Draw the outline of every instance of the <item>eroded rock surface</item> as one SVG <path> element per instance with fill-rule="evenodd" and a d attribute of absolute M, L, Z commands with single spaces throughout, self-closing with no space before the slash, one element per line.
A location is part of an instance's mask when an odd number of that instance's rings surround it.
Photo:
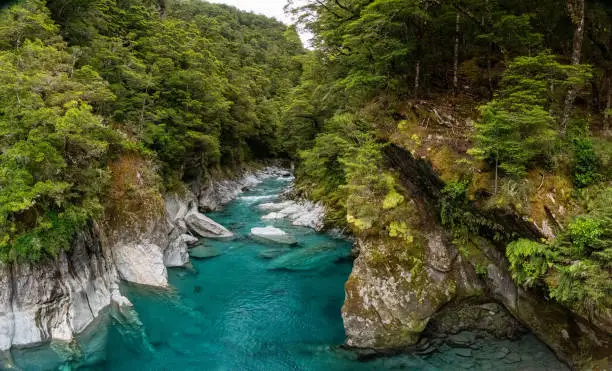
<path fill-rule="evenodd" d="M 189 246 L 194 244 L 198 242 L 198 239 L 190 235 L 186 234 L 180 234 L 177 238 L 172 240 L 169 244 L 164 253 L 164 263 L 166 267 L 178 267 L 186 265 L 189 261 L 189 251 L 188 253 Z"/>
<path fill-rule="evenodd" d="M 78 233 L 70 253 L 61 252 L 57 259 L 40 264 L 22 264 L 0 265 L 0 350 L 6 350 L 13 346 L 22 346 L 40 343 L 53 339 L 70 340 L 78 333 L 82 331 L 108 306 L 114 302 L 118 305 L 131 305 L 127 299 L 120 294 L 117 283 L 117 273 L 109 250 L 102 246 L 95 230 Z"/>
<path fill-rule="evenodd" d="M 391 242 L 378 240 L 358 240 L 360 253 L 354 264 L 353 270 L 345 286 L 346 298 L 342 311 L 348 345 L 361 348 L 372 348 L 382 350 L 402 348 L 415 344 L 431 318 L 441 307 L 460 296 L 465 297 L 479 293 L 482 288 L 477 282 L 473 269 L 460 258 L 454 248 L 442 243 L 440 234 L 432 234 L 430 238 L 430 250 L 424 265 L 415 266 L 398 259 L 388 258 L 392 251 L 385 251 Z M 441 260 L 444 264 L 437 260 L 442 256 L 447 258 Z"/>
<path fill-rule="evenodd" d="M 213 238 L 231 238 L 235 235 L 231 232 L 221 225 L 217 223 L 203 214 L 199 213 L 194 207 L 185 217 L 185 222 L 189 230 L 200 237 Z"/>
<path fill-rule="evenodd" d="M 262 220 L 270 220 L 287 219 L 291 220 L 293 225 L 307 227 L 319 231 L 323 229 L 324 225 L 325 208 L 321 204 L 306 200 L 296 201 L 289 200 L 277 203 L 265 203 L 258 206 L 261 210 L 269 211 L 267 215 L 262 216 Z"/>

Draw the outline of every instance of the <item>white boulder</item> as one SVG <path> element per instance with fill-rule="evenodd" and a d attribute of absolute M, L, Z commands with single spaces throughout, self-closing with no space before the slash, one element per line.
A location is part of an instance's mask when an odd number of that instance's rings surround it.
<path fill-rule="evenodd" d="M 188 250 L 189 246 L 198 242 L 198 239 L 190 235 L 186 234 L 182 234 L 172 241 L 170 243 L 164 252 L 164 264 L 168 267 L 178 267 L 183 266 L 189 262 L 189 255 Z"/>
<path fill-rule="evenodd" d="M 258 204 L 258 208 L 264 211 L 279 211 L 295 204 L 295 201 L 294 201 L 288 200 L 290 201 L 285 201 L 277 203 L 263 203 L 259 205 Z"/>
<path fill-rule="evenodd" d="M 202 237 L 211 238 L 232 238 L 234 235 L 229 230 L 202 214 L 198 212 L 196 208 L 193 208 L 185 217 L 184 219 L 187 226 L 190 231 Z"/>
<path fill-rule="evenodd" d="M 119 243 L 115 245 L 113 252 L 113 256 L 120 278 L 133 283 L 158 287 L 168 287 L 166 267 L 164 263 L 164 256 L 160 247 L 147 241 L 139 243 Z"/>
<path fill-rule="evenodd" d="M 321 204 L 308 201 L 303 201 L 299 202 L 291 201 L 286 201 L 278 203 L 266 203 L 259 205 L 260 210 L 269 211 L 271 212 L 261 217 L 262 220 L 274 220 L 286 218 L 292 221 L 293 225 L 311 228 L 318 231 L 322 229 L 324 225 L 325 208 Z"/>
<path fill-rule="evenodd" d="M 271 226 L 267 226 L 265 227 L 256 227 L 251 229 L 251 233 L 253 236 L 262 240 L 284 244 L 288 244 L 290 245 L 298 243 L 293 237 L 284 231 L 278 228 Z"/>
<path fill-rule="evenodd" d="M 286 217 L 288 215 L 277 212 L 272 212 L 270 213 L 265 215 L 260 218 L 263 220 L 273 220 L 282 219 Z"/>

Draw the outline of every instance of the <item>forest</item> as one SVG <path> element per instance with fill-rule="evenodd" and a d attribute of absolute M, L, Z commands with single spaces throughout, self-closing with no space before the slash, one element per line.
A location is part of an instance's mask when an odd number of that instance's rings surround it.
<path fill-rule="evenodd" d="M 297 19 L 293 26 L 227 6 L 192 0 L 21 0 L 5 6 L 0 15 L 0 260 L 38 262 L 69 248 L 75 234 L 93 220 L 102 220 L 117 211 L 113 173 L 130 166 L 120 159 L 135 158 L 147 164 L 146 182 L 161 194 L 205 181 L 215 169 L 236 167 L 251 161 L 279 158 L 295 161 L 298 195 L 326 205 L 326 224 L 384 247 L 367 253 L 372 265 L 401 261 L 417 273 L 423 264 L 425 210 L 433 210 L 434 217 L 451 235 L 461 254 L 483 275 L 487 264 L 473 247 L 476 237 L 486 237 L 504 252 L 515 283 L 592 320 L 609 315 L 612 303 L 612 3 L 604 0 L 290 0 L 284 9 Z M 441 191 L 411 189 L 405 173 L 388 159 L 391 150 L 424 161 L 439 178 Z M 521 233 L 488 216 L 511 215 L 537 226 L 540 235 Z M 312 49 L 303 47 L 297 32 L 302 29 L 313 33 Z M 419 202 L 421 194 L 431 195 L 427 204 Z"/>
<path fill-rule="evenodd" d="M 515 281 L 586 315 L 608 311 L 612 306 L 612 207 L 611 168 L 612 82 L 612 5 L 604 1 L 566 1 L 476 0 L 455 1 L 343 0 L 288 4 L 288 8 L 314 36 L 314 50 L 306 55 L 300 85 L 293 91 L 285 119 L 293 134 L 287 139 L 300 163 L 298 180 L 305 195 L 327 203 L 334 211 L 328 218 L 362 236 L 392 236 L 417 249 L 425 242 L 419 234 L 419 222 L 408 216 L 418 210 L 402 188 L 399 171 L 386 161 L 385 148 L 394 144 L 430 162 L 445 184 L 436 203 L 438 221 L 451 230 L 460 251 L 470 257 L 468 240 L 475 235 L 490 235 L 506 252 Z M 548 214 L 556 222 L 547 238 L 535 240 L 513 233 L 475 213 L 473 209 L 511 212 L 537 224 Z M 372 258 L 386 260 L 399 253 L 393 249 Z M 548 204 L 561 203 L 560 212 Z"/>
<path fill-rule="evenodd" d="M 29 0 L 17 2 L 2 11 L 0 18 L 0 233 L 0 258 L 4 261 L 24 260 L 35 261 L 54 255 L 70 246 L 74 234 L 93 218 L 102 218 L 110 203 L 110 165 L 121 156 L 132 155 L 151 160 L 151 186 L 163 190 L 175 189 L 180 182 L 202 181 L 209 169 L 221 166 L 232 167 L 249 160 L 280 155 L 284 150 L 277 140 L 285 98 L 299 82 L 303 48 L 295 30 L 263 16 L 241 12 L 234 8 L 195 1 L 166 3 L 141 1 L 57 1 Z"/>

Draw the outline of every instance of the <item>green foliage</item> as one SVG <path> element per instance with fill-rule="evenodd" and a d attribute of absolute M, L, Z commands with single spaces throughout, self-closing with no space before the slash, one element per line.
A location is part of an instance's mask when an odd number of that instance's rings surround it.
<path fill-rule="evenodd" d="M 574 140 L 575 163 L 574 166 L 574 182 L 575 186 L 581 188 L 586 187 L 599 181 L 601 177 L 599 173 L 599 162 L 594 150 L 593 149 L 592 141 L 587 138 L 579 138 Z"/>
<path fill-rule="evenodd" d="M 11 7 L 0 15 L 0 38 L 5 42 L 0 50 L 0 64 L 4 67 L 0 71 L 0 185 L 0 257 L 1 261 L 36 260 L 55 255 L 61 250 L 69 248 L 74 234 L 81 229 L 90 218 L 99 214 L 102 208 L 98 199 L 105 187 L 107 176 L 103 164 L 108 155 L 108 148 L 119 144 L 118 138 L 103 124 L 102 119 L 87 102 L 103 104 L 115 99 L 105 83 L 88 65 L 77 68 L 71 63 L 71 54 L 57 33 L 58 29 L 49 18 L 49 12 L 41 1 L 27 1 Z"/>
<path fill-rule="evenodd" d="M 550 247 L 545 244 L 540 243 L 525 239 L 520 239 L 507 245 L 506 250 L 506 255 L 510 263 L 513 277 L 516 282 L 528 287 L 532 287 L 540 281 L 552 265 L 553 255 Z"/>
<path fill-rule="evenodd" d="M 481 107 L 481 119 L 476 125 L 475 147 L 470 152 L 480 159 L 489 161 L 494 166 L 503 170 L 506 174 L 520 177 L 525 176 L 527 169 L 543 162 L 551 155 L 551 145 L 556 141 L 556 133 L 553 129 L 555 120 L 551 111 L 559 103 L 562 96 L 559 91 L 565 91 L 564 86 L 583 86 L 590 76 L 587 67 L 562 65 L 551 54 L 541 54 L 535 57 L 517 57 L 504 73 L 500 89 L 493 100 Z"/>
<path fill-rule="evenodd" d="M 485 235 L 489 236 L 495 240 L 506 240 L 511 237 L 504 232 L 503 227 L 481 215 L 475 213 L 467 198 L 466 194 L 469 184 L 469 179 L 455 182 L 448 182 L 442 190 L 438 205 L 438 212 L 442 225 L 449 228 L 453 234 L 454 238 L 459 245 L 466 245 L 471 235 Z"/>
<path fill-rule="evenodd" d="M 300 178 L 307 179 L 311 183 L 309 196 L 326 203 L 334 212 L 329 217 L 331 222 L 341 225 L 346 224 L 347 192 L 358 189 L 357 185 L 347 186 L 356 175 L 361 171 L 365 181 L 376 177 L 370 170 L 381 160 L 380 147 L 367 131 L 367 124 L 356 119 L 352 114 L 340 114 L 331 118 L 325 123 L 326 133 L 318 136 L 315 141 L 312 149 L 300 152 L 302 162 L 299 171 Z"/>
<path fill-rule="evenodd" d="M 589 256 L 592 251 L 589 251 L 590 247 L 598 240 L 602 233 L 600 221 L 589 217 L 582 216 L 575 219 L 568 225 L 567 236 L 571 241 L 571 248 L 572 250 L 571 255 L 580 256 Z"/>
<path fill-rule="evenodd" d="M 49 0 L 49 7 L 62 25 L 65 37 L 83 52 L 76 64 L 89 64 L 107 81 L 117 98 L 113 103 L 100 108 L 125 131 L 137 137 L 161 159 L 164 180 L 181 179 L 187 182 L 202 180 L 209 168 L 221 165 L 234 166 L 247 160 L 272 156 L 282 151 L 278 137 L 284 98 L 297 83 L 300 75 L 300 62 L 294 58 L 302 53 L 301 44 L 294 29 L 262 16 L 241 12 L 234 8 L 197 1 L 186 1 L 167 3 L 162 18 L 155 4 L 138 0 L 116 2 L 92 1 L 67 10 L 61 1 Z"/>
<path fill-rule="evenodd" d="M 612 293 L 612 283 L 610 280 L 610 274 L 598 264 L 588 260 L 574 262 L 569 265 L 559 267 L 559 272 L 556 284 L 550 288 L 550 296 L 559 302 L 588 315 L 593 315 L 609 307 L 611 303 L 610 296 Z"/>
<path fill-rule="evenodd" d="M 177 180 L 200 181 L 208 169 L 222 165 L 237 165 L 246 160 L 274 155 L 281 151 L 277 134 L 283 109 L 282 100 L 298 82 L 302 64 L 294 58 L 303 52 L 296 30 L 274 20 L 228 7 L 193 1 L 167 3 L 162 18 L 155 3 L 137 0 L 115 1 L 61 1 L 23 0 L 0 10 L 0 194 L 0 261 L 36 261 L 54 256 L 70 247 L 74 235 L 108 206 L 109 164 L 120 155 L 130 152 L 160 161 L 165 185 L 177 184 Z"/>
<path fill-rule="evenodd" d="M 547 244 L 539 243 L 527 240 L 518 240 L 508 245 L 506 254 L 511 264 L 513 276 L 518 283 L 528 286 L 536 284 L 545 285 L 552 298 L 565 305 L 586 315 L 591 315 L 611 305 L 612 286 L 610 271 L 612 263 L 612 188 L 608 187 L 601 190 L 589 201 L 587 213 L 573 219 L 564 232 L 553 241 Z"/>
<path fill-rule="evenodd" d="M 462 224 L 464 215 L 460 214 L 468 208 L 466 194 L 469 183 L 468 181 L 461 181 L 457 182 L 448 182 L 442 191 L 442 194 L 440 206 L 440 217 L 443 224 L 452 228 L 455 228 Z"/>

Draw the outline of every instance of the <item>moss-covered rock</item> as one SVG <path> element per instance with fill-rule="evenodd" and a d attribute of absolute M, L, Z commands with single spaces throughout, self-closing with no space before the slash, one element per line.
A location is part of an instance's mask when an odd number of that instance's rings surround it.
<path fill-rule="evenodd" d="M 424 243 L 399 256 L 396 251 L 406 247 L 395 239 L 370 238 L 358 240 L 360 252 L 346 286 L 346 299 L 342 312 L 349 346 L 385 350 L 402 348 L 415 344 L 431 318 L 440 308 L 458 297 L 458 293 L 462 296 L 477 295 L 481 293 L 483 288 L 479 283 L 474 269 L 460 257 L 456 248 L 446 242 L 440 229 L 424 234 Z"/>

